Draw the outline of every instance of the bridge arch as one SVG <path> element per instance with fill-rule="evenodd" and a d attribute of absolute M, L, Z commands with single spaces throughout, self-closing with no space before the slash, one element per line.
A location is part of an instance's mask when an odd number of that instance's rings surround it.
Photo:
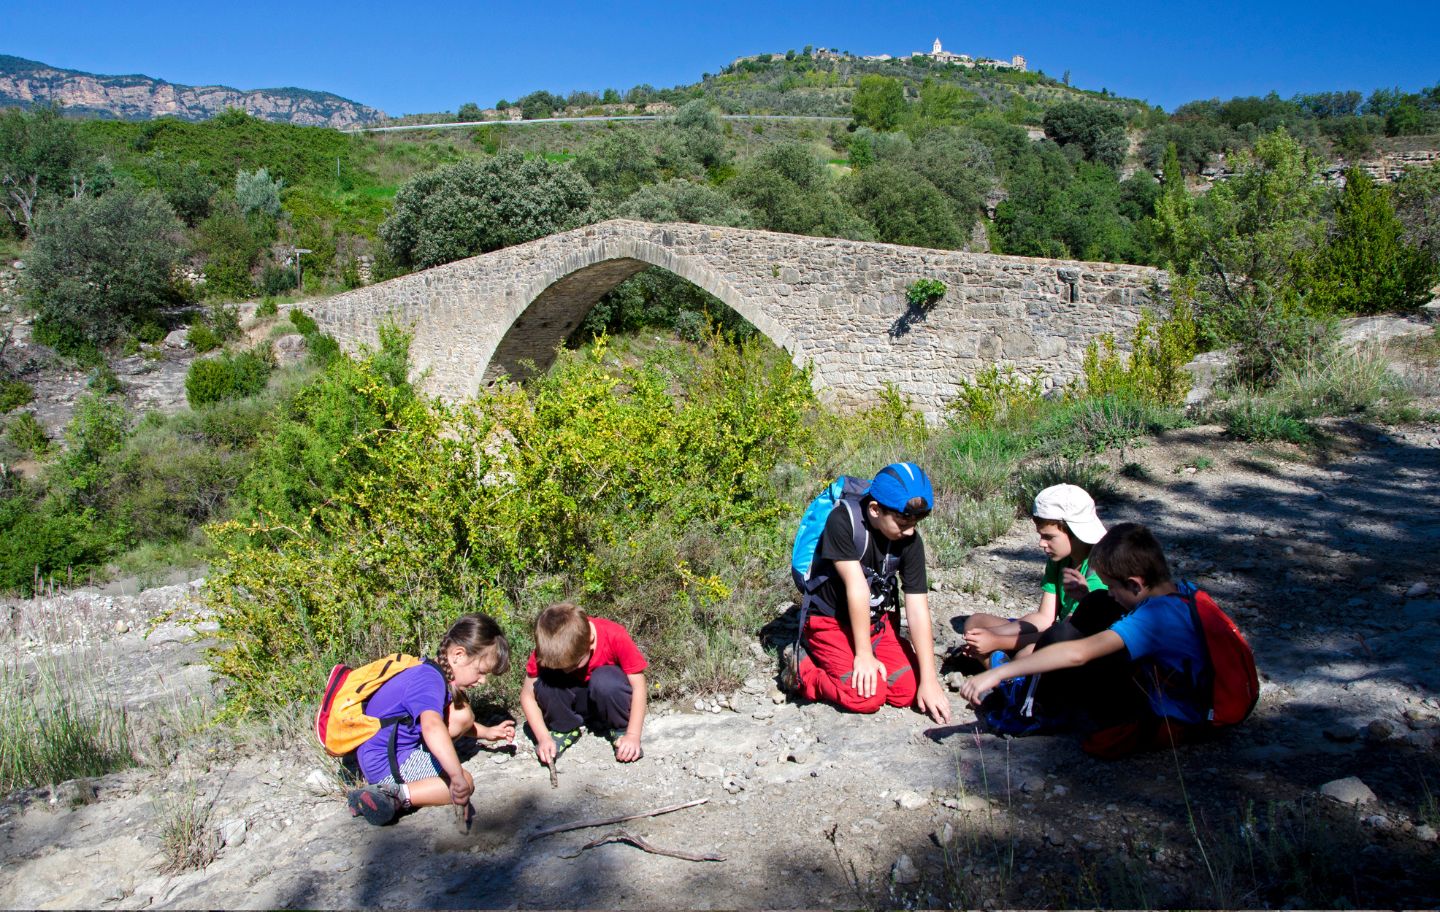
<path fill-rule="evenodd" d="M 706 291 L 755 326 L 757 330 L 796 359 L 796 343 L 791 332 L 754 301 L 741 293 L 704 262 L 643 239 L 622 237 L 574 250 L 560 258 L 548 261 L 527 281 L 518 283 L 497 323 L 504 327 L 491 348 L 477 353 L 471 389 L 494 383 L 503 376 L 522 378 L 533 369 L 543 371 L 553 362 L 557 350 L 602 297 L 625 280 L 652 266 L 662 268 Z"/>

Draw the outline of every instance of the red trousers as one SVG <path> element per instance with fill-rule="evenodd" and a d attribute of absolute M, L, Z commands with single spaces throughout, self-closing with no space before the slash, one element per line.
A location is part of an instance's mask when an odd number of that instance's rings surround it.
<path fill-rule="evenodd" d="M 874 713 L 884 704 L 905 708 L 914 702 L 917 690 L 915 654 L 910 644 L 900 637 L 894 613 L 887 613 L 878 632 L 870 635 L 873 654 L 885 666 L 886 675 L 877 682 L 875 694 L 863 699 L 853 685 L 851 679 L 855 654 L 850 634 L 835 618 L 811 613 L 807 618 L 803 640 L 808 657 L 802 659 L 799 666 L 800 690 L 805 699 L 829 702 L 843 709 L 860 713 Z"/>

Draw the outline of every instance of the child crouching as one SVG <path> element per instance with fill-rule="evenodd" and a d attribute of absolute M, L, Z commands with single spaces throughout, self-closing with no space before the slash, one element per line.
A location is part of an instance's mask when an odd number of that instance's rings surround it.
<path fill-rule="evenodd" d="M 632 762 L 642 757 L 641 738 L 646 710 L 645 658 L 622 625 L 602 618 L 592 618 L 574 604 L 562 603 L 547 607 L 537 618 L 535 626 L 536 649 L 528 659 L 520 700 L 525 718 L 535 738 L 537 758 L 548 767 L 580 737 L 582 725 L 588 724 L 612 742 L 617 761 Z"/>
<path fill-rule="evenodd" d="M 365 705 L 367 715 L 389 722 L 358 748 L 355 755 L 368 786 L 350 792 L 347 800 L 353 814 L 379 826 L 391 822 L 403 808 L 453 804 L 465 808 L 475 787 L 471 775 L 461 766 L 454 742 L 460 737 L 474 737 L 483 740 L 514 740 L 515 724 L 511 719 L 494 726 L 478 725 L 466 697 L 465 689 L 485 682 L 489 676 L 505 674 L 509 667 L 509 644 L 496 621 L 482 614 L 467 614 L 458 619 L 442 638 L 436 658 L 400 672 L 382 684 Z"/>

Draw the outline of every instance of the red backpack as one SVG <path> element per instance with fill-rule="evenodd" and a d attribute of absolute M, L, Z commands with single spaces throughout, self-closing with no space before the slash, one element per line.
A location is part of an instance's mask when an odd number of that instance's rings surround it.
<path fill-rule="evenodd" d="M 1253 711 L 1259 699 L 1259 682 L 1252 649 L 1234 621 L 1219 608 L 1208 593 L 1197 589 L 1191 595 L 1178 594 L 1189 605 L 1196 628 L 1202 632 L 1212 672 L 1210 709 L 1207 716 L 1210 726 L 1217 728 L 1230 726 L 1243 722 Z"/>
<path fill-rule="evenodd" d="M 1187 586 L 1175 594 L 1190 606 L 1192 620 L 1204 641 L 1210 672 L 1208 681 L 1201 684 L 1209 693 L 1206 721 L 1198 724 L 1186 724 L 1173 719 L 1149 719 L 1121 724 L 1093 733 L 1081 743 L 1085 753 L 1106 759 L 1117 759 L 1139 751 L 1163 749 L 1211 737 L 1223 729 L 1240 723 L 1251 714 L 1259 699 L 1258 675 L 1251 648 L 1233 620 L 1219 608 L 1208 593 Z"/>

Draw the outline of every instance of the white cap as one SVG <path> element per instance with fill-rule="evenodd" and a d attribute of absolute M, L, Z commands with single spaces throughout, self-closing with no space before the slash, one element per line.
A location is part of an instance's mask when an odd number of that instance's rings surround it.
<path fill-rule="evenodd" d="M 1105 534 L 1107 530 L 1096 514 L 1094 501 L 1086 491 L 1072 484 L 1061 484 L 1046 488 L 1037 494 L 1033 505 L 1032 516 L 1036 519 L 1063 521 L 1076 539 L 1087 544 L 1096 544 Z"/>

